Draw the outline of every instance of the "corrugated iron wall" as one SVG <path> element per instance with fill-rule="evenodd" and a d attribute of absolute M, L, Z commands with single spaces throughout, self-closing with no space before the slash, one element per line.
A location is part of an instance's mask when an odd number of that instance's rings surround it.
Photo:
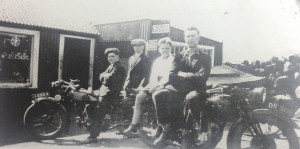
<path fill-rule="evenodd" d="M 173 41 L 180 42 L 185 42 L 184 37 L 184 32 L 182 30 L 175 28 L 171 26 L 170 29 L 170 37 Z"/>
<path fill-rule="evenodd" d="M 41 32 L 40 35 L 40 48 L 39 55 L 40 53 L 39 60 L 39 72 L 38 77 L 39 75 L 38 83 L 38 87 L 41 89 L 45 89 L 49 87 L 49 83 L 58 79 L 58 64 L 59 46 L 60 34 L 56 33 L 48 32 Z"/>
<path fill-rule="evenodd" d="M 98 30 L 102 37 L 103 41 L 107 41 L 111 42 L 118 41 L 129 41 L 133 39 L 140 38 L 146 40 L 148 40 L 150 37 L 150 20 L 148 19 L 145 19 L 141 20 L 132 21 L 124 22 L 120 22 L 116 23 L 104 24 L 95 25 L 96 29 Z"/>
<path fill-rule="evenodd" d="M 12 143 L 17 139 L 28 138 L 26 131 L 25 131 L 22 120 L 24 113 L 27 108 L 31 103 L 31 94 L 46 90 L 50 87 L 50 83 L 58 79 L 58 64 L 59 50 L 60 34 L 65 34 L 86 37 L 90 37 L 97 38 L 96 36 L 78 33 L 54 30 L 45 29 L 41 28 L 31 27 L 15 24 L 4 23 L 0 22 L 0 26 L 5 26 L 17 28 L 22 29 L 27 29 L 40 31 L 39 57 L 38 84 L 38 89 L 22 88 L 0 88 L 0 97 L 1 101 L 0 108 L 0 117 L 2 121 L 0 121 L 0 145 Z M 81 129 L 76 128 L 76 130 L 72 124 L 69 134 L 78 134 L 83 133 Z M 99 45 L 98 40 L 96 40 L 96 47 L 95 51 L 103 53 L 103 49 Z M 102 55 L 99 53 L 99 59 L 103 59 Z"/>
<path fill-rule="evenodd" d="M 150 20 L 142 20 L 140 23 L 140 38 L 146 40 L 146 41 L 149 40 L 150 36 Z"/>

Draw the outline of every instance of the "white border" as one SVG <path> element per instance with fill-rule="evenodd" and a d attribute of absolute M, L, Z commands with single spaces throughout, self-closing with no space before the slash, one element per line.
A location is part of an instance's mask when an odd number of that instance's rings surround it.
<path fill-rule="evenodd" d="M 95 39 L 93 38 L 89 38 L 85 37 L 75 36 L 63 34 L 60 35 L 59 53 L 59 57 L 58 72 L 58 80 L 60 80 L 62 79 L 63 63 L 64 50 L 65 42 L 65 38 L 72 38 L 79 39 L 90 40 L 90 57 L 89 70 L 89 74 L 86 75 L 89 75 L 89 79 L 88 84 L 89 87 L 92 87 L 93 81 L 93 75 L 94 59 L 95 43 Z"/>
<path fill-rule="evenodd" d="M 38 71 L 39 53 L 40 36 L 40 32 L 38 31 L 23 29 L 7 27 L 0 26 L 0 31 L 3 32 L 20 34 L 31 35 L 33 36 L 33 38 L 31 46 L 31 55 L 30 74 L 30 83 L 0 83 L 0 88 L 37 88 L 38 86 Z"/>

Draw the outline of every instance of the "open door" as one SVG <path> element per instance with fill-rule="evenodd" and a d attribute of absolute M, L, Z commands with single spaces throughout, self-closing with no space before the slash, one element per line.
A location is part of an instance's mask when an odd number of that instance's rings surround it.
<path fill-rule="evenodd" d="M 91 81 L 92 80 L 93 72 L 91 68 L 93 68 L 93 63 L 94 43 L 94 39 L 92 40 L 89 38 L 76 38 L 72 36 L 63 36 L 61 40 L 60 49 L 60 63 L 59 78 L 68 81 L 71 79 L 79 79 L 80 81 L 80 87 L 85 88 L 89 88 L 87 87 L 92 86 Z"/>

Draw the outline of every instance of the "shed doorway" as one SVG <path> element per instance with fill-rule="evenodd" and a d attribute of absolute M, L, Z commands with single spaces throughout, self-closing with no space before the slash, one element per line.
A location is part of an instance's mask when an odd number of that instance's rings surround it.
<path fill-rule="evenodd" d="M 84 38 L 75 38 L 72 36 L 66 36 L 62 37 L 60 41 L 61 41 L 60 47 L 59 78 L 63 80 L 68 81 L 71 79 L 79 79 L 80 81 L 80 87 L 85 88 L 92 86 L 92 82 L 93 70 L 92 72 L 94 57 L 93 59 L 94 47 L 94 39 Z"/>

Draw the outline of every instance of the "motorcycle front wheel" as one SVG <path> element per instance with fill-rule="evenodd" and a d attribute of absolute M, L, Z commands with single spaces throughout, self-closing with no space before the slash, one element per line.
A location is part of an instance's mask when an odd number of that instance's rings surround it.
<path fill-rule="evenodd" d="M 42 140 L 49 139 L 53 139 L 59 136 L 66 130 L 67 124 L 67 116 L 66 112 L 61 106 L 56 103 L 52 101 L 41 101 L 31 105 L 26 111 L 23 118 L 23 122 L 26 128 L 31 135 L 36 139 Z"/>
<path fill-rule="evenodd" d="M 280 148 L 299 149 L 299 141 L 297 136 L 293 128 L 291 127 L 285 122 L 276 117 L 276 116 L 260 114 L 255 114 L 257 115 L 253 115 L 255 121 L 255 125 L 260 127 L 262 134 L 261 136 L 255 135 L 253 128 L 251 128 L 246 120 L 240 119 L 234 126 L 234 128 L 231 128 L 227 139 L 227 148 L 234 149 L 252 148 L 259 149 L 273 149 Z"/>

